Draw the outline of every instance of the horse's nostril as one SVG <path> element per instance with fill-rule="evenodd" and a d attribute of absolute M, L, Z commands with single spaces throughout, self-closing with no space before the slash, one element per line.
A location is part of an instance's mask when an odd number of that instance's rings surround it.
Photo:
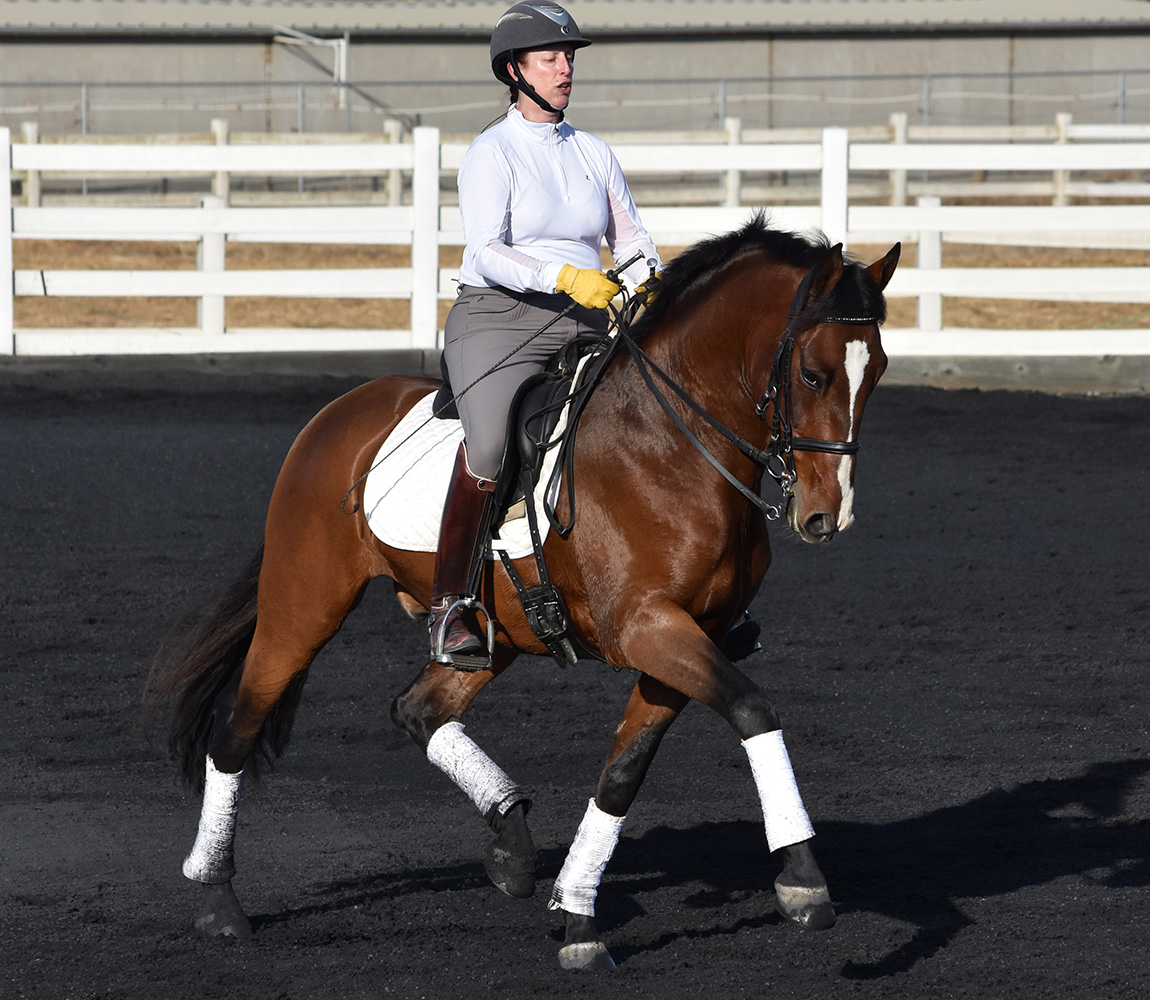
<path fill-rule="evenodd" d="M 805 529 L 808 534 L 821 540 L 828 540 L 837 532 L 836 523 L 833 517 L 826 513 L 819 513 L 810 516 L 805 523 Z"/>

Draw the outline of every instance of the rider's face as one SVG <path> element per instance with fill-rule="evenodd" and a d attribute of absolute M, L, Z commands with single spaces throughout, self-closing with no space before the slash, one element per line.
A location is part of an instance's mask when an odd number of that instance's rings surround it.
<path fill-rule="evenodd" d="M 515 67 L 515 76 L 521 77 L 534 88 L 541 98 L 557 111 L 564 111 L 569 104 L 573 80 L 574 62 L 574 49 L 569 45 L 561 45 L 553 48 L 531 50 L 520 54 Z M 527 117 L 532 118 L 533 114 L 528 114 L 529 108 L 540 114 L 545 114 L 535 102 L 522 96 L 518 108 Z"/>

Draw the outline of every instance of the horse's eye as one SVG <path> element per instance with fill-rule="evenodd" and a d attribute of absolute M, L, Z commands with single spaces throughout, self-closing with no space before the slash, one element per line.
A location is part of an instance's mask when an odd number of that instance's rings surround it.
<path fill-rule="evenodd" d="M 817 391 L 823 387 L 824 380 L 821 374 L 810 369 L 800 368 L 800 376 L 804 384 Z"/>

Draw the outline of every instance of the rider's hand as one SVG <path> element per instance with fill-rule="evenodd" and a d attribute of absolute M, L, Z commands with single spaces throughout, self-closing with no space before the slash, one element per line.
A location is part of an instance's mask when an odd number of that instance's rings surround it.
<path fill-rule="evenodd" d="M 557 290 L 568 294 L 576 303 L 587 308 L 600 310 L 606 309 L 610 301 L 619 292 L 621 287 L 619 283 L 610 279 L 602 270 L 590 269 L 577 269 L 572 265 L 566 263 L 561 270 L 556 281 Z"/>
<path fill-rule="evenodd" d="M 661 290 L 663 282 L 662 272 L 653 272 L 639 285 L 635 288 L 634 295 L 644 298 L 645 304 L 650 305 Z"/>

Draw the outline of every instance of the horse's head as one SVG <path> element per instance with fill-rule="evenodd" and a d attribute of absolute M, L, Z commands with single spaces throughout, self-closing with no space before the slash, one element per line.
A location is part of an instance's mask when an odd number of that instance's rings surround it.
<path fill-rule="evenodd" d="M 809 270 L 799 284 L 773 364 L 770 386 L 759 408 L 764 415 L 770 407 L 772 428 L 770 472 L 780 481 L 786 495 L 786 515 L 791 528 L 808 543 L 826 542 L 853 522 L 854 464 L 859 428 L 865 404 L 888 363 L 880 341 L 879 324 L 886 316 L 882 293 L 897 266 L 900 248 L 897 243 L 886 256 L 867 267 L 843 259 L 841 243 L 829 249 L 821 261 Z"/>
<path fill-rule="evenodd" d="M 858 431 L 865 404 L 887 365 L 878 330 L 886 315 L 883 291 L 898 265 L 899 245 L 869 267 L 843 258 L 842 247 L 813 242 L 800 235 L 770 228 L 763 213 L 757 213 L 742 229 L 698 243 L 673 259 L 665 270 L 665 289 L 646 309 L 625 339 L 642 379 L 674 424 L 741 495 L 773 518 L 782 512 L 742 482 L 698 439 L 656 382 L 661 382 L 734 448 L 781 483 L 790 527 L 808 542 L 825 542 L 853 521 L 854 454 L 858 451 Z M 762 438 L 742 394 L 758 397 L 757 416 L 770 422 L 766 449 L 751 442 Z M 649 357 L 637 345 L 641 341 L 652 350 Z M 677 380 L 688 381 L 694 398 Z"/>

